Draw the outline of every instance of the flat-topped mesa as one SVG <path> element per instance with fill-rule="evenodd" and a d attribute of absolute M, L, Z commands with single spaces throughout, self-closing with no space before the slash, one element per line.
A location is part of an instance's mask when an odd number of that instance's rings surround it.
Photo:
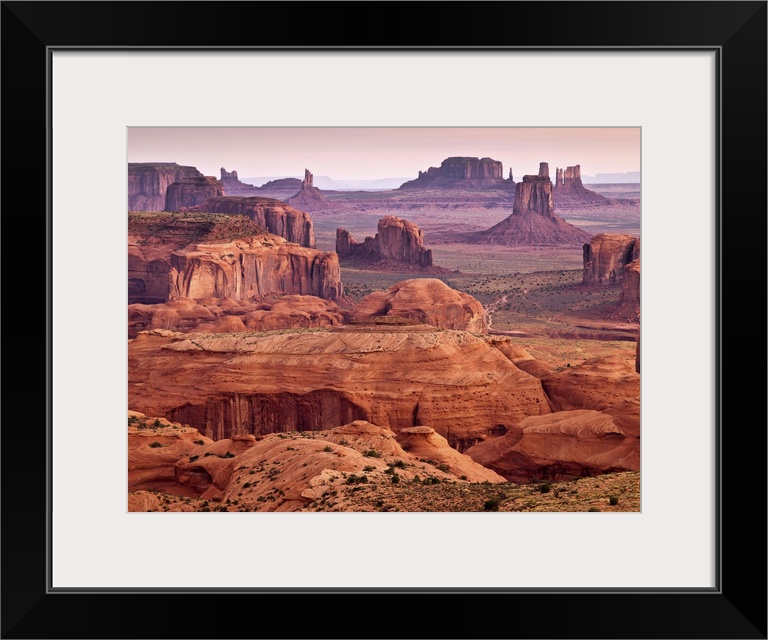
<path fill-rule="evenodd" d="M 286 200 L 289 204 L 300 209 L 314 213 L 330 210 L 335 208 L 334 204 L 328 201 L 318 188 L 314 187 L 313 182 L 313 174 L 306 168 L 304 178 L 301 184 L 302 186 L 300 191 Z"/>
<path fill-rule="evenodd" d="M 625 267 L 635 260 L 639 258 L 640 246 L 639 239 L 630 235 L 623 234 L 601 233 L 592 237 L 589 242 L 583 245 L 583 285 L 597 285 L 621 283 L 625 274 Z"/>
<path fill-rule="evenodd" d="M 164 211 L 178 212 L 183 209 L 197 206 L 210 198 L 224 196 L 224 189 L 222 183 L 213 176 L 196 176 L 189 178 L 184 178 L 168 186 L 166 193 L 165 206 Z"/>
<path fill-rule="evenodd" d="M 151 162 L 147 163 L 128 163 L 128 211 L 164 211 L 166 203 L 166 193 L 168 186 L 185 178 L 203 177 L 202 173 L 192 166 L 182 166 L 172 162 Z"/>
<path fill-rule="evenodd" d="M 128 279 L 129 303 L 155 304 L 182 298 L 230 298 L 240 300 L 271 295 L 311 295 L 330 300 L 343 298 L 338 257 L 334 252 L 324 252 L 287 242 L 284 238 L 268 233 L 244 216 L 188 212 L 183 214 L 129 215 Z"/>
<path fill-rule="evenodd" d="M 190 210 L 195 211 L 233 215 L 244 215 L 261 227 L 274 234 L 282 237 L 289 241 L 311 248 L 315 248 L 315 238 L 313 222 L 309 214 L 276 199 L 254 196 L 227 196 L 211 198 Z"/>
<path fill-rule="evenodd" d="M 419 171 L 417 179 L 406 182 L 399 189 L 444 187 L 457 186 L 469 187 L 502 186 L 509 183 L 503 177 L 502 162 L 486 157 L 482 158 L 472 157 L 449 157 L 443 161 L 439 167 L 431 167 L 424 171 Z"/>
<path fill-rule="evenodd" d="M 221 179 L 222 183 L 229 181 L 235 181 L 239 182 L 238 174 L 236 170 L 229 172 L 223 167 L 220 168 Z"/>
<path fill-rule="evenodd" d="M 382 260 L 417 265 L 421 267 L 432 267 L 432 250 L 424 248 L 423 231 L 414 223 L 395 216 L 387 216 L 379 220 L 375 237 L 368 237 L 361 243 L 356 242 L 349 232 L 342 228 L 337 228 L 336 245 L 336 251 L 341 258 L 350 257 L 366 261 L 377 262 Z"/>

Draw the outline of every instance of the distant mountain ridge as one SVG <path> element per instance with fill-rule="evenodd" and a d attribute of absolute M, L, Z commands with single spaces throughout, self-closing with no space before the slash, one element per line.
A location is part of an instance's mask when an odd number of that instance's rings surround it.
<path fill-rule="evenodd" d="M 314 186 L 323 190 L 349 190 L 353 191 L 362 190 L 385 190 L 396 189 L 403 183 L 411 179 L 408 177 L 401 177 L 359 180 L 335 180 L 327 176 L 314 176 Z M 267 182 L 274 180 L 288 178 L 293 178 L 302 179 L 298 176 L 261 176 L 257 177 L 243 178 L 242 181 L 253 186 L 261 186 Z"/>

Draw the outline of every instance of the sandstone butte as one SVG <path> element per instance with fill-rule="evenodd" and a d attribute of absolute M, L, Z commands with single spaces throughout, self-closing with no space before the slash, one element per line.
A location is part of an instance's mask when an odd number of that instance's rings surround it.
<path fill-rule="evenodd" d="M 526 416 L 550 413 L 550 407 L 540 380 L 518 369 L 501 351 L 471 333 L 424 326 L 384 327 L 360 325 L 277 334 L 183 334 L 160 330 L 141 333 L 129 343 L 129 406 L 135 410 L 196 426 L 208 437 L 218 440 L 236 435 L 262 435 L 285 431 L 330 429 L 355 420 L 365 420 L 396 432 L 408 427 L 429 425 L 459 451 L 485 438 L 501 435 Z"/>
<path fill-rule="evenodd" d="M 194 166 L 181 166 L 175 163 L 168 163 L 128 163 L 128 211 L 164 211 L 166 203 L 166 191 L 171 184 L 187 178 L 205 178 Z"/>
<path fill-rule="evenodd" d="M 389 262 L 399 264 L 410 264 L 422 267 L 432 267 L 432 251 L 425 248 L 424 243 L 423 231 L 413 222 L 394 216 L 386 216 L 378 221 L 377 232 L 373 238 L 367 236 L 362 243 L 356 242 L 349 232 L 342 228 L 338 228 L 336 234 L 336 251 L 341 259 L 349 258 L 364 262 Z"/>
<path fill-rule="evenodd" d="M 420 278 L 406 280 L 395 284 L 386 290 L 373 292 L 360 301 L 353 311 L 354 321 L 361 322 L 378 318 L 402 318 L 444 329 L 464 330 L 476 333 L 484 333 L 487 329 L 485 312 L 480 302 L 468 294 L 455 290 L 436 278 Z"/>
<path fill-rule="evenodd" d="M 619 283 L 623 280 L 625 273 L 625 267 L 640 257 L 640 240 L 632 235 L 608 233 L 601 233 L 590 238 L 589 242 L 583 245 L 583 283 L 589 285 L 597 285 Z"/>
<path fill-rule="evenodd" d="M 271 295 L 312 295 L 331 300 L 341 299 L 343 295 L 338 258 L 334 252 L 323 252 L 287 242 L 284 238 L 268 233 L 243 216 L 194 214 L 129 214 L 128 258 L 128 275 L 129 303 L 161 303 L 180 298 L 230 298 L 237 300 Z"/>
<path fill-rule="evenodd" d="M 286 295 L 279 297 L 269 297 L 256 300 L 224 298 L 205 298 L 197 300 L 179 298 L 164 304 L 131 304 L 128 308 L 128 338 L 135 338 L 141 330 L 164 329 L 180 332 L 227 333 L 252 331 L 264 331 L 297 328 L 315 328 L 337 326 L 346 320 L 349 312 L 342 312 L 335 302 L 309 295 Z"/>
<path fill-rule="evenodd" d="M 327 199 L 318 188 L 314 187 L 313 180 L 313 174 L 307 169 L 305 169 L 305 174 L 300 191 L 292 196 L 288 198 L 287 202 L 292 206 L 314 213 L 319 213 L 336 208 L 336 205 L 328 201 Z"/>
<path fill-rule="evenodd" d="M 556 168 L 556 177 L 554 185 L 554 198 L 559 208 L 569 209 L 597 206 L 605 206 L 610 204 L 611 200 L 599 194 L 584 187 L 581 179 L 580 164 L 564 168 Z"/>
<path fill-rule="evenodd" d="M 505 188 L 514 188 L 511 172 L 508 180 L 504 180 L 502 162 L 486 157 L 482 158 L 472 157 L 450 157 L 442 161 L 440 167 L 431 167 L 424 171 L 419 171 L 418 178 L 404 183 L 398 188 L 402 190 L 446 188 L 486 188 L 490 187 Z"/>
<path fill-rule="evenodd" d="M 278 200 L 258 196 L 242 197 L 212 197 L 188 210 L 192 211 L 246 216 L 256 224 L 271 233 L 282 237 L 291 242 L 310 248 L 315 248 L 315 238 L 313 222 L 309 214 Z"/>
<path fill-rule="evenodd" d="M 570 224 L 555 214 L 554 191 L 549 175 L 548 163 L 541 162 L 538 175 L 525 175 L 522 181 L 516 185 L 512 214 L 489 229 L 478 232 L 463 234 L 468 242 L 479 244 L 522 245 L 561 245 L 565 246 L 580 245 L 590 240 L 590 234 Z"/>
<path fill-rule="evenodd" d="M 178 212 L 188 208 L 194 207 L 204 202 L 210 198 L 220 197 L 224 195 L 222 183 L 212 176 L 183 178 L 169 185 L 166 191 L 166 200 L 164 210 L 171 212 Z"/>
<path fill-rule="evenodd" d="M 618 471 L 635 471 L 640 469 L 640 404 L 638 398 L 630 398 L 602 411 L 580 409 L 556 412 L 548 415 L 525 418 L 503 436 L 479 443 L 465 452 L 477 462 L 499 473 L 511 482 L 523 483 L 535 478 L 557 481 Z"/>
<path fill-rule="evenodd" d="M 258 187 L 240 181 L 237 170 L 227 171 L 223 166 L 220 170 L 221 178 L 220 178 L 227 196 L 260 196 L 285 201 L 290 197 L 294 195 L 301 189 L 302 181 L 296 178 L 283 178 L 269 181 Z"/>
<path fill-rule="evenodd" d="M 213 442 L 193 429 L 160 419 L 161 428 L 152 427 L 153 420 L 138 412 L 129 412 L 129 492 L 146 489 L 218 501 L 235 501 L 239 506 L 258 511 L 300 511 L 343 483 L 376 482 L 390 483 L 395 472 L 404 481 L 428 477 L 455 482 L 503 482 L 504 478 L 450 447 L 446 440 L 429 427 L 416 427 L 397 434 L 388 429 L 360 420 L 329 430 L 268 435 L 260 439 L 252 435 L 233 437 Z M 159 510 L 160 503 L 154 496 L 145 494 L 129 496 L 129 511 Z M 193 510 L 182 503 L 176 510 Z"/>

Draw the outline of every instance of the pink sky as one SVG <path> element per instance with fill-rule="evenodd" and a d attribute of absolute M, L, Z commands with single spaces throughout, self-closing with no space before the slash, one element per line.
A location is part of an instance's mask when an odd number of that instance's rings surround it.
<path fill-rule="evenodd" d="M 620 173 L 640 170 L 640 128 L 355 128 L 205 128 L 133 128 L 128 129 L 128 162 L 156 162 L 165 161 L 194 166 L 206 175 L 219 176 L 220 167 L 238 171 L 240 178 L 262 176 L 301 176 L 306 167 L 315 174 L 342 180 L 411 177 L 451 156 L 490 157 L 503 163 L 505 177 L 511 167 L 515 177 L 537 172 L 539 162 L 548 162 L 552 173 L 554 168 L 580 164 L 583 176 L 601 173 Z"/>

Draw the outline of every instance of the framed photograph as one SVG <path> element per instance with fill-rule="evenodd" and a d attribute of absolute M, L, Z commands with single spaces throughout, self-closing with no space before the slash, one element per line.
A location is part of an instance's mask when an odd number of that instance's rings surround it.
<path fill-rule="evenodd" d="M 445 4 L 440 24 L 401 20 L 402 4 L 347 3 L 347 15 L 378 25 L 366 44 L 314 28 L 331 6 L 322 3 L 160 3 L 3 3 L 2 27 L 6 179 L 12 166 L 22 167 L 20 184 L 44 224 L 45 250 L 6 264 L 6 296 L 17 310 L 30 300 L 28 267 L 45 283 L 45 310 L 24 317 L 45 318 L 45 398 L 28 403 L 3 431 L 5 527 L 3 637 L 153 637 L 168 626 L 167 609 L 205 603 L 283 612 L 321 601 L 344 606 L 356 595 L 355 620 L 372 604 L 399 609 L 426 599 L 437 611 L 463 603 L 466 616 L 439 617 L 422 630 L 384 630 L 385 636 L 766 638 L 765 520 L 735 503 L 765 506 L 765 429 L 751 405 L 764 394 L 765 378 L 743 366 L 754 345 L 730 346 L 722 318 L 740 308 L 722 276 L 736 268 L 765 292 L 766 2 Z M 195 369 L 218 348 L 189 339 L 170 308 L 180 300 L 195 299 L 193 330 L 236 336 L 268 329 L 283 331 L 272 306 L 244 309 L 252 300 L 228 290 L 211 265 L 224 266 L 231 237 L 209 236 L 220 245 L 214 258 L 200 242 L 189 251 L 147 244 L 149 226 L 211 224 L 212 202 L 242 188 L 241 198 L 277 198 L 301 213 L 316 207 L 312 242 L 249 216 L 271 234 L 264 242 L 335 256 L 389 286 L 385 261 L 360 266 L 363 237 L 387 207 L 377 188 L 318 185 L 323 169 L 279 166 L 281 149 L 294 148 L 290 161 L 335 144 L 319 133 L 336 132 L 335 150 L 352 168 L 377 154 L 423 156 L 432 140 L 410 147 L 399 131 L 456 134 L 456 154 L 434 145 L 435 159 L 402 176 L 394 166 L 376 175 L 338 175 L 330 178 L 408 178 L 415 182 L 454 176 L 451 158 L 478 161 L 466 170 L 490 180 L 511 211 L 527 188 L 540 209 L 542 195 L 578 183 L 582 194 L 599 192 L 579 162 L 600 147 L 597 138 L 573 140 L 573 161 L 540 157 L 541 166 L 509 167 L 510 159 L 469 157 L 459 133 L 510 132 L 629 131 L 635 135 L 643 254 L 640 398 L 638 501 L 627 508 L 619 495 L 600 509 L 513 508 L 517 496 L 484 494 L 464 508 L 381 508 L 376 500 L 354 502 L 381 479 L 422 490 L 420 464 L 450 490 L 487 481 L 563 491 L 551 464 L 534 468 L 526 479 L 473 449 L 509 434 L 519 440 L 545 427 L 479 434 L 435 419 L 434 438 L 445 440 L 446 459 L 417 452 L 428 419 L 414 417 L 410 433 L 392 418 L 392 451 L 354 447 L 375 419 L 347 408 L 344 434 L 319 423 L 294 440 L 284 430 L 221 418 L 194 396 L 218 375 L 264 375 L 238 368 L 247 357 L 232 358 L 218 369 Z M 495 331 L 506 331 L 502 294 L 528 286 L 511 270 L 499 291 L 463 275 L 485 259 L 477 249 L 461 255 L 429 245 L 429 236 L 484 233 L 484 224 L 416 216 L 427 231 L 411 268 L 452 291 L 493 304 Z M 349 508 L 333 509 L 313 478 L 293 499 L 278 482 L 267 493 L 249 492 L 237 472 L 273 482 L 275 473 L 233 447 L 246 439 L 248 448 L 281 447 L 282 456 L 311 445 L 313 456 L 338 456 L 361 463 L 320 470 L 342 485 Z M 130 475 L 131 436 L 159 452 L 188 425 L 197 430 L 179 468 L 196 493 L 178 498 Z M 322 305 L 329 326 L 418 326 L 408 312 L 359 314 L 380 302 L 367 279 L 350 277 L 353 310 Z M 272 637 L 337 637 L 370 635 L 309 616 L 291 616 L 291 629 L 269 629 Z M 159 181 L 158 162 L 192 166 L 202 130 L 216 134 L 203 145 L 212 156 L 156 194 L 135 185 Z M 125 340 L 127 302 L 136 334 L 174 343 L 146 356 L 166 362 L 166 374 L 148 370 Z M 222 632 L 216 617 L 175 616 L 168 637 L 215 637 Z M 244 174 L 250 165 L 207 167 L 214 158 L 249 155 L 274 155 L 274 163 Z M 292 353 L 270 364 L 287 377 L 314 365 Z M 477 326 L 445 326 L 426 316 L 437 331 L 462 331 L 489 349 Z M 375 132 L 363 148 L 343 145 L 341 131 Z M 281 292 L 336 302 L 321 286 Z M 747 222 L 760 243 L 747 251 L 735 225 Z M 575 230 L 590 228 L 585 206 L 573 208 Z M 153 299 L 156 275 L 179 293 Z M 327 381 L 333 374 L 328 349 L 315 366 Z M 324 207 L 347 207 L 343 216 L 322 222 Z M 245 131 L 279 132 L 283 138 L 250 140 Z M 114 629 L 88 615 L 94 605 L 106 613 Z M 169 305 L 162 320 L 140 306 Z M 742 335 L 759 335 L 742 310 Z M 267 10 L 284 29 L 261 28 Z M 323 327 L 308 334 L 313 341 L 333 334 Z M 224 298 L 237 301 L 244 313 L 221 306 Z M 236 623 L 238 636 L 254 635 L 248 624 Z M 183 271 L 193 260 L 206 264 L 199 272 Z M 503 260 L 521 259 L 511 242 Z M 15 215 L 6 186 L 6 221 Z M 5 408 L 30 393 L 20 387 Z M 739 580 L 745 565 L 758 580 Z M 270 503 L 302 506 L 273 512 Z M 570 364 L 559 351 L 552 368 Z M 240 133 L 224 145 L 222 131 Z"/>

